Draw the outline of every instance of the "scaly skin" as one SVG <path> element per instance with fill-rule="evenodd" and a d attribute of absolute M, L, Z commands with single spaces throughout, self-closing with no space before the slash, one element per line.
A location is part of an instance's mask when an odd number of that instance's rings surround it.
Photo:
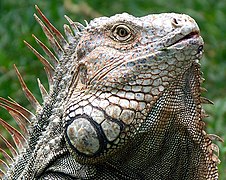
<path fill-rule="evenodd" d="M 68 42 L 59 48 L 54 46 L 60 61 L 56 68 L 49 94 L 45 99 L 43 107 L 38 107 L 37 113 L 30 126 L 28 143 L 8 171 L 4 179 L 90 179 L 94 180 L 105 179 L 163 179 L 218 179 L 217 162 L 212 151 L 213 145 L 210 138 L 204 131 L 203 117 L 201 104 L 202 100 L 200 88 L 200 68 L 199 61 L 202 55 L 203 41 L 199 33 L 199 29 L 195 21 L 187 15 L 171 13 L 149 15 L 138 18 L 123 12 L 109 18 L 103 17 L 94 19 L 85 27 L 78 25 L 80 30 L 73 36 L 68 36 Z"/>

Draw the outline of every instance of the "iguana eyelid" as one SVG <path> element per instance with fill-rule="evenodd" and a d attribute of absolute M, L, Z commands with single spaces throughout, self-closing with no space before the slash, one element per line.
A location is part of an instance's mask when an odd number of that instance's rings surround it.
<path fill-rule="evenodd" d="M 132 28 L 124 24 L 117 24 L 113 26 L 111 30 L 111 37 L 116 41 L 123 42 L 127 42 L 133 39 L 133 35 L 134 33 L 132 29 L 130 29 Z"/>

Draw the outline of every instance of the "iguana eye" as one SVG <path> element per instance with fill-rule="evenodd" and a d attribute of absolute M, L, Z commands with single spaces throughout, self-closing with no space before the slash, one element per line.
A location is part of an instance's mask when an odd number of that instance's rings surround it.
<path fill-rule="evenodd" d="M 114 40 L 123 41 L 127 41 L 131 40 L 132 36 L 132 32 L 130 28 L 128 26 L 121 24 L 117 25 L 115 25 L 112 30 L 112 35 L 114 39 Z"/>

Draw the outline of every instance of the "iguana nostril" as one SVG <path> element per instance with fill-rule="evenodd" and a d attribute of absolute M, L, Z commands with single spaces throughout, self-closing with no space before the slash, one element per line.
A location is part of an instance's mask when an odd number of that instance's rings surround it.
<path fill-rule="evenodd" d="M 178 24 L 178 22 L 176 18 L 173 18 L 173 22 L 174 24 Z"/>
<path fill-rule="evenodd" d="M 182 20 L 184 19 L 174 18 L 172 20 L 172 25 L 176 27 L 180 27 L 184 25 L 182 22 L 184 22 Z"/>
<path fill-rule="evenodd" d="M 188 22 L 189 18 L 188 20 L 186 17 L 175 17 L 177 18 L 172 18 L 172 24 L 176 27 L 180 27 L 184 25 Z M 192 21 L 192 19 L 189 20 Z"/>
<path fill-rule="evenodd" d="M 198 51 L 197 52 L 199 53 L 203 51 L 203 45 L 201 45 L 198 47 Z"/>

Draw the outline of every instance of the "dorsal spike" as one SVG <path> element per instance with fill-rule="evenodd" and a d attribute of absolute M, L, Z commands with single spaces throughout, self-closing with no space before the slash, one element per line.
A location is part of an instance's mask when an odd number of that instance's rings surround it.
<path fill-rule="evenodd" d="M 215 104 L 210 100 L 204 97 L 200 97 L 201 103 L 206 104 L 213 104 L 211 105 Z"/>
<path fill-rule="evenodd" d="M 203 83 L 205 80 L 205 78 L 201 77 L 200 79 L 200 83 Z"/>
<path fill-rule="evenodd" d="M 3 169 L 3 171 L 7 172 L 7 171 L 9 168 L 7 164 L 8 163 L 5 163 L 1 158 L 0 161 L 0 165 Z"/>
<path fill-rule="evenodd" d="M 80 31 L 81 31 L 85 30 L 85 26 L 82 24 L 78 22 L 74 22 L 74 23 L 77 27 L 79 30 Z"/>
<path fill-rule="evenodd" d="M 212 139 L 210 140 L 215 140 L 220 142 L 224 142 L 224 140 L 220 137 L 214 134 L 207 134 L 208 138 Z"/>
<path fill-rule="evenodd" d="M 212 143 L 211 145 L 211 149 L 215 152 L 218 157 L 219 155 L 219 148 L 216 144 Z"/>
<path fill-rule="evenodd" d="M 43 101 L 47 96 L 48 98 L 48 93 L 43 85 L 40 81 L 38 77 L 37 79 L 39 87 L 42 97 Z"/>
<path fill-rule="evenodd" d="M 0 169 L 0 178 L 3 178 L 5 176 L 5 172 L 4 171 Z"/>
<path fill-rule="evenodd" d="M 8 164 L 12 164 L 14 161 L 9 154 L 2 149 L 0 147 L 0 152 L 6 160 Z"/>
<path fill-rule="evenodd" d="M 44 68 L 46 72 L 48 80 L 50 87 L 52 86 L 53 82 L 53 76 L 55 71 L 51 64 L 41 55 L 28 43 L 25 41 L 24 42 L 27 46 L 36 56 L 44 66 Z"/>
<path fill-rule="evenodd" d="M 48 79 L 49 91 L 51 91 L 53 86 L 53 74 L 50 74 L 52 73 L 45 68 L 47 67 L 44 67 L 44 69 L 46 73 Z"/>
<path fill-rule="evenodd" d="M 37 100 L 27 87 L 22 77 L 17 68 L 15 64 L 14 63 L 14 68 L 18 77 L 20 83 L 22 87 L 22 89 L 25 95 L 31 104 L 35 109 L 37 111 L 42 108 L 41 107 L 41 106 Z"/>
<path fill-rule="evenodd" d="M 69 17 L 65 15 L 66 20 L 68 21 L 75 35 L 75 39 L 76 37 L 78 39 L 81 35 L 81 34 L 77 26 L 76 26 L 75 22 L 72 21 Z"/>
<path fill-rule="evenodd" d="M 50 22 L 46 17 L 41 11 L 37 5 L 35 5 L 35 7 L 37 11 L 42 18 L 44 22 L 45 22 L 47 26 L 50 30 L 55 36 L 59 42 L 61 46 L 62 47 L 63 47 L 68 44 L 64 37 L 63 36 Z"/>
<path fill-rule="evenodd" d="M 57 41 L 54 36 L 45 25 L 39 18 L 35 13 L 34 16 L 36 20 L 40 25 L 44 33 L 48 39 L 51 46 L 58 57 L 59 58 L 61 58 L 64 53 L 63 47 L 61 47 L 59 43 Z"/>
<path fill-rule="evenodd" d="M 90 26 L 88 25 L 90 24 L 86 21 L 88 20 L 84 20 L 86 27 Z"/>
<path fill-rule="evenodd" d="M 13 111 L 9 111 L 9 113 L 14 119 L 23 133 L 26 138 L 28 135 L 28 130 L 27 127 L 29 127 L 24 124 L 25 121 L 23 116 L 20 115 L 22 114 L 16 113 Z"/>
<path fill-rule="evenodd" d="M 203 88 L 205 87 L 200 87 L 200 91 L 203 92 L 207 92 L 207 89 Z"/>
<path fill-rule="evenodd" d="M 39 40 L 33 33 L 32 35 L 37 43 L 38 43 L 45 53 L 49 58 L 49 59 L 54 66 L 56 67 L 57 66 L 59 62 L 55 55 L 52 53 L 53 52 L 49 50 L 46 45 Z"/>
<path fill-rule="evenodd" d="M 35 116 L 34 114 L 25 108 L 23 107 L 12 99 L 12 98 L 9 97 L 11 101 L 8 100 L 4 98 L 0 97 L 0 101 L 4 103 L 9 106 L 10 106 L 14 109 L 18 110 L 24 117 L 26 117 L 27 120 L 30 119 Z"/>
<path fill-rule="evenodd" d="M 74 35 L 71 30 L 69 26 L 65 24 L 64 25 L 64 31 L 67 38 L 69 42 L 73 42 L 71 41 L 74 40 L 74 38 L 75 40 Z"/>
<path fill-rule="evenodd" d="M 207 115 L 204 109 L 201 109 L 201 114 L 200 114 L 202 119 L 205 118 L 209 117 L 208 113 Z"/>
<path fill-rule="evenodd" d="M 9 113 L 14 119 L 24 134 L 25 135 L 27 135 L 28 134 L 27 127 L 30 123 L 29 119 L 28 119 L 22 114 L 21 113 L 21 112 L 5 104 L 0 103 L 0 106 L 6 109 Z"/>
<path fill-rule="evenodd" d="M 7 140 L 0 134 L 0 137 L 3 141 L 7 147 L 10 151 L 13 157 L 16 158 L 18 154 L 17 152 L 11 143 Z"/>
<path fill-rule="evenodd" d="M 220 164 L 221 162 L 217 155 L 216 154 L 212 154 L 212 159 L 215 163 Z"/>
<path fill-rule="evenodd" d="M 10 134 L 13 139 L 14 143 L 16 144 L 17 148 L 19 151 L 22 150 L 23 147 L 27 142 L 23 135 L 17 130 L 2 119 L 0 117 L 0 123 Z"/>

